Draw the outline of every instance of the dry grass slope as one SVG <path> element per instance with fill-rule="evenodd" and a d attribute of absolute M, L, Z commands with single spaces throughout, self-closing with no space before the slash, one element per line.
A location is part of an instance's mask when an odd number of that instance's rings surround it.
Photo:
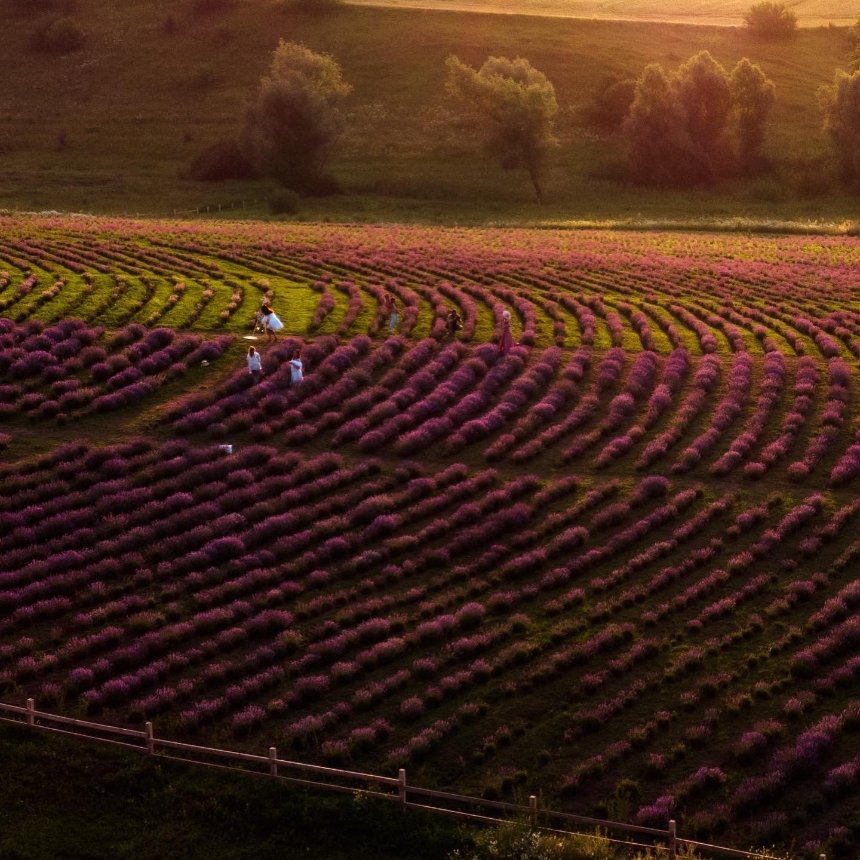
<path fill-rule="evenodd" d="M 523 14 L 556 17 L 590 18 L 606 20 L 630 20 L 737 26 L 742 24 L 744 16 L 751 4 L 748 0 L 346 0 L 357 4 L 401 8 L 431 8 L 452 11 L 478 11 L 488 13 Z M 788 5 L 797 16 L 799 27 L 816 27 L 830 25 L 852 25 L 856 20 L 858 10 L 851 8 L 849 3 L 838 0 L 796 0 Z"/>
<path fill-rule="evenodd" d="M 620 157 L 617 143 L 596 140 L 581 127 L 577 113 L 606 75 L 637 75 L 649 61 L 672 68 L 705 48 L 727 66 L 748 55 L 777 83 L 778 100 L 771 131 L 770 152 L 784 158 L 819 159 L 827 152 L 815 92 L 849 56 L 845 29 L 804 30 L 788 45 L 758 45 L 737 29 L 666 24 L 571 20 L 350 6 L 321 17 L 288 12 L 282 3 L 238 0 L 216 15 L 192 15 L 190 3 L 113 4 L 97 0 L 75 13 L 88 38 L 82 51 L 66 55 L 34 54 L 26 47 L 41 18 L 17 3 L 0 7 L 0 53 L 5 57 L 0 89 L 3 166 L 0 207 L 159 214 L 196 207 L 263 198 L 267 186 L 253 183 L 201 184 L 180 177 L 203 147 L 239 128 L 243 103 L 265 70 L 279 36 L 337 56 L 354 90 L 348 105 L 349 133 L 332 167 L 350 195 L 305 203 L 305 218 L 494 221 L 644 216 L 663 218 L 750 216 L 760 218 L 823 218 L 836 221 L 856 214 L 856 202 L 820 180 L 824 167 L 816 163 L 811 187 L 796 193 L 792 176 L 709 192 L 659 194 L 613 182 L 611 164 Z M 561 108 L 559 149 L 547 177 L 549 204 L 541 210 L 534 204 L 528 180 L 485 163 L 451 133 L 443 96 L 444 58 L 451 52 L 476 65 L 491 54 L 524 55 L 555 82 Z"/>

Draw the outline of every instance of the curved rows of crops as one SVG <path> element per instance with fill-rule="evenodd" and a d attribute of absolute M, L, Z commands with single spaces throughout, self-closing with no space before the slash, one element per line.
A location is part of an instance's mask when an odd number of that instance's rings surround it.
<path fill-rule="evenodd" d="M 793 834 L 799 852 L 850 844 L 860 785 L 860 590 L 855 482 L 860 465 L 857 377 L 860 331 L 856 241 L 639 234 L 154 224 L 5 218 L 0 255 L 0 441 L 13 455 L 0 470 L 0 684 L 2 695 L 130 724 L 153 718 L 163 732 L 257 749 L 272 743 L 317 760 L 389 769 L 406 764 L 422 781 L 503 796 L 540 791 L 557 806 L 655 824 L 677 817 L 685 833 L 762 844 Z M 242 361 L 252 313 L 267 294 L 288 326 L 276 345 L 262 343 L 264 379 L 254 384 Z M 492 342 L 505 308 L 512 313 L 517 346 L 502 356 Z M 379 307 L 384 289 L 400 300 L 400 326 L 389 335 Z M 287 358 L 302 348 L 306 379 L 290 386 Z M 101 446 L 82 439 L 108 424 L 122 440 Z M 464 329 L 450 338 L 443 321 L 450 307 L 460 309 Z"/>
<path fill-rule="evenodd" d="M 676 813 L 699 834 L 742 822 L 756 841 L 772 839 L 790 821 L 820 836 L 821 823 L 846 814 L 857 799 L 858 658 L 860 589 L 854 574 L 860 543 L 850 537 L 860 506 L 856 500 L 835 507 L 819 493 L 796 497 L 775 493 L 753 505 L 743 494 L 684 487 L 653 474 L 628 487 L 620 480 L 593 482 L 571 475 L 551 480 L 453 464 L 430 473 L 412 462 L 387 470 L 379 460 L 280 452 L 271 446 L 247 445 L 229 456 L 219 447 L 137 440 L 104 449 L 69 443 L 44 457 L 4 469 L 0 581 L 2 684 L 6 693 L 33 693 L 44 703 L 132 723 L 152 717 L 175 733 L 290 745 L 328 761 L 390 766 L 423 762 L 443 782 L 478 788 L 512 782 L 570 797 L 574 808 L 611 795 L 620 778 L 636 776 L 644 797 L 636 819 L 655 824 Z M 814 797 L 817 815 L 803 817 Z"/>
<path fill-rule="evenodd" d="M 524 344 L 650 349 L 663 354 L 684 346 L 693 354 L 741 352 L 852 358 L 860 355 L 860 310 L 856 305 L 856 271 L 860 247 L 854 239 L 756 238 L 687 234 L 452 230 L 409 228 L 215 225 L 204 230 L 178 224 L 3 217 L 0 244 L 0 313 L 21 321 L 35 312 L 47 322 L 73 316 L 113 328 L 132 322 L 204 330 L 244 330 L 263 295 L 271 295 L 293 333 L 351 335 L 378 332 L 380 293 L 387 288 L 401 300 L 403 334 L 442 336 L 446 309 L 457 306 L 466 322 L 460 338 L 469 341 L 489 340 L 504 308 L 513 311 L 516 335 Z"/>

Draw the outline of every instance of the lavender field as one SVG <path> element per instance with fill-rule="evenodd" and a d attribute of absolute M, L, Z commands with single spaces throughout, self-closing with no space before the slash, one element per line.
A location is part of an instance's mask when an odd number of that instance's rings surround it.
<path fill-rule="evenodd" d="M 802 856 L 856 857 L 860 787 L 860 538 L 860 411 L 857 407 L 860 348 L 860 240 L 840 237 L 127 222 L 96 219 L 2 217 L 0 256 L 0 698 L 136 727 L 152 719 L 160 734 L 261 751 L 271 744 L 297 758 L 392 772 L 405 765 L 413 782 L 506 798 L 538 793 L 555 808 L 662 826 L 673 817 L 685 833 L 743 847 L 779 843 Z M 255 385 L 244 362 L 253 314 L 267 296 L 286 325 L 275 345 L 258 340 L 265 375 Z M 392 334 L 380 309 L 385 290 L 396 296 L 401 319 Z M 494 344 L 508 310 L 516 345 L 505 355 Z M 290 386 L 289 356 L 302 347 L 305 380 Z M 449 308 L 459 309 L 464 327 L 451 337 L 444 322 Z"/>

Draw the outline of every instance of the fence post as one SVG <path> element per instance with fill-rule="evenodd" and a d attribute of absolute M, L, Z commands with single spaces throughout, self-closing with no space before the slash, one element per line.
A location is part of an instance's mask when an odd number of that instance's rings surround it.
<path fill-rule="evenodd" d="M 537 823 L 537 815 L 538 811 L 537 802 L 537 797 L 534 795 L 529 795 L 529 819 L 531 827 L 536 827 Z"/>
<path fill-rule="evenodd" d="M 270 773 L 273 777 L 278 775 L 277 756 L 277 751 L 275 746 L 271 746 L 268 750 L 268 754 L 270 765 Z"/>
<path fill-rule="evenodd" d="M 28 726 L 34 726 L 35 720 L 34 713 L 35 707 L 33 698 L 29 698 L 26 700 L 27 716 L 26 720 Z"/>
<path fill-rule="evenodd" d="M 669 856 L 673 858 L 677 857 L 677 846 L 676 841 L 677 837 L 676 826 L 676 821 L 673 819 L 669 821 Z"/>
<path fill-rule="evenodd" d="M 400 768 L 398 772 L 398 795 L 402 811 L 405 813 L 406 809 L 407 799 L 406 772 L 405 768 Z"/>
<path fill-rule="evenodd" d="M 145 724 L 145 740 L 147 752 L 149 755 L 153 755 L 155 751 L 154 735 L 153 730 L 153 725 L 151 721 L 147 721 Z"/>

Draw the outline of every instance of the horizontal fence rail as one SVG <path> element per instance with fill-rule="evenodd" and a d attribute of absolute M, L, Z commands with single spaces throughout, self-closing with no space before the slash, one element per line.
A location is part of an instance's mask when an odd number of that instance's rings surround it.
<path fill-rule="evenodd" d="M 269 747 L 266 756 L 198 745 L 155 737 L 151 721 L 141 730 L 103 724 L 36 710 L 34 699 L 28 698 L 25 707 L 0 702 L 0 721 L 39 730 L 122 747 L 176 761 L 267 777 L 307 787 L 366 795 L 396 802 L 402 810 L 413 809 L 491 824 L 513 819 L 526 821 L 534 828 L 561 835 L 593 836 L 599 830 L 600 838 L 630 847 L 647 848 L 675 857 L 680 847 L 693 849 L 699 853 L 764 860 L 772 856 L 678 837 L 675 820 L 671 820 L 667 829 L 653 828 L 571 814 L 539 807 L 537 795 L 530 796 L 528 805 L 492 800 L 413 786 L 407 783 L 405 769 L 400 768 L 397 778 L 277 758 L 276 746 Z M 591 832 L 582 831 L 584 827 L 592 828 Z M 822 853 L 819 860 L 827 860 Z"/>
<path fill-rule="evenodd" d="M 257 197 L 252 199 L 246 199 L 224 203 L 214 203 L 200 205 L 194 208 L 180 209 L 175 208 L 171 211 L 172 217 L 181 217 L 204 214 L 217 213 L 239 209 L 244 210 L 248 207 L 258 205 L 266 201 Z"/>

